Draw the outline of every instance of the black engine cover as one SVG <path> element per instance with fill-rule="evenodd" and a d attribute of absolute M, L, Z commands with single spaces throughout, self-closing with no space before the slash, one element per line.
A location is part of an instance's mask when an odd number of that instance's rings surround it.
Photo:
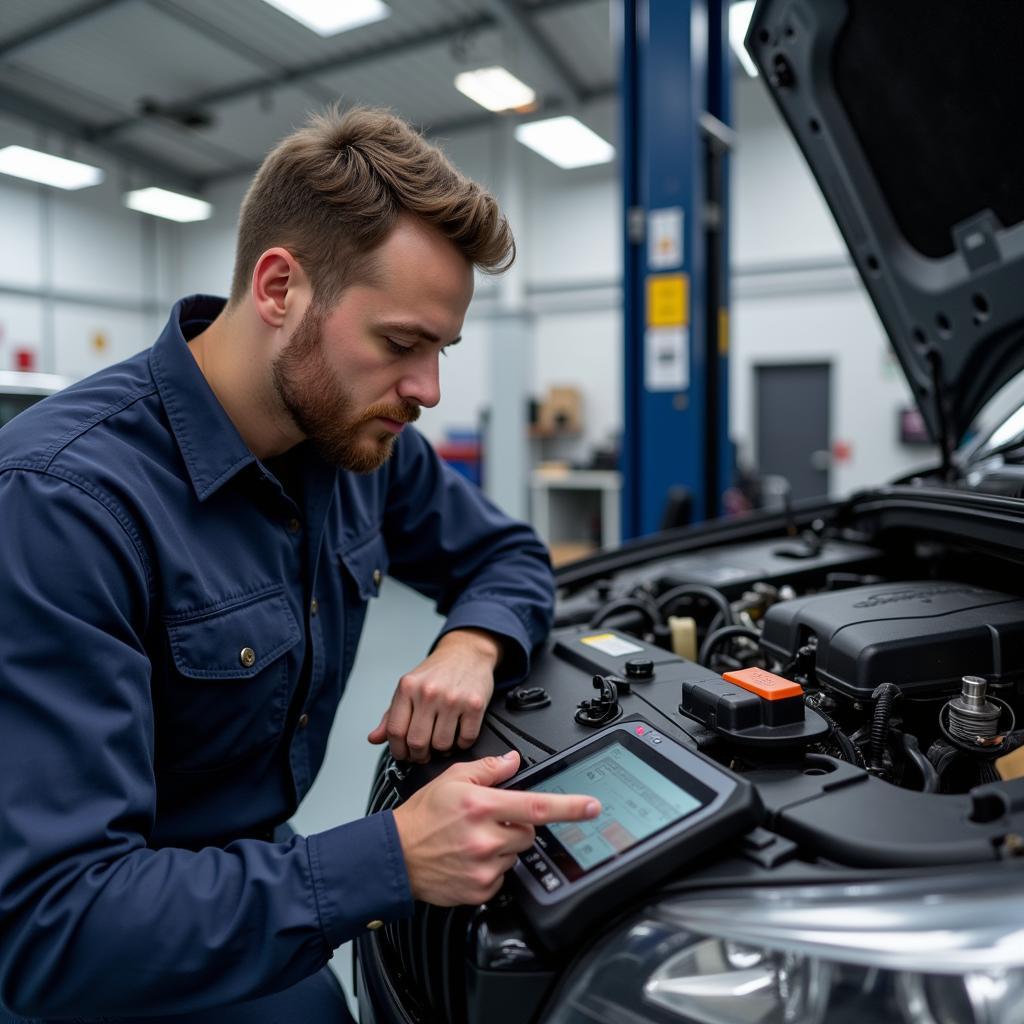
<path fill-rule="evenodd" d="M 767 653 L 785 663 L 813 637 L 817 641 L 816 672 L 819 682 L 855 698 L 869 698 L 879 683 L 892 682 L 907 692 L 958 690 L 963 675 L 979 675 L 994 683 L 1015 681 L 1024 675 L 1024 601 L 1014 596 L 959 583 L 932 581 L 878 584 L 798 599 L 773 606 L 766 614 L 761 646 Z"/>

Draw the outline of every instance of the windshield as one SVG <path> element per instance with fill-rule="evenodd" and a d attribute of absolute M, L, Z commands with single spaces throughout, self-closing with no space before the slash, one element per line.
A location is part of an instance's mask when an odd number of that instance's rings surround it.
<path fill-rule="evenodd" d="M 972 464 L 997 453 L 1011 451 L 1024 447 L 1024 370 L 1014 377 L 989 400 L 968 428 L 957 454 L 957 461 L 962 465 Z"/>

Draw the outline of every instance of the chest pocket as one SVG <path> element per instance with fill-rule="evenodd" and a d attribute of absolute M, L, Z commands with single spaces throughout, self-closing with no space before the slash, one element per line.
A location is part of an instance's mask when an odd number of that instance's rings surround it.
<path fill-rule="evenodd" d="M 369 599 L 379 596 L 389 565 L 388 551 L 383 537 L 379 532 L 364 541 L 360 541 L 338 553 L 343 579 L 345 598 L 345 646 L 341 678 L 346 679 L 353 663 L 359 638 L 364 624 Z"/>
<path fill-rule="evenodd" d="M 158 757 L 170 770 L 199 771 L 220 767 L 240 759 L 279 738 L 285 724 L 293 676 L 297 678 L 300 659 L 289 657 L 302 635 L 282 587 L 182 616 L 168 616 L 165 623 L 174 669 L 167 680 L 158 749 Z"/>

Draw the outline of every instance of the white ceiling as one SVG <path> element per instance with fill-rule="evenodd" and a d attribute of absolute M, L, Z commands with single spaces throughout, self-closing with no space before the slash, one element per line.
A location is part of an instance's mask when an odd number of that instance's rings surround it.
<path fill-rule="evenodd" d="M 196 190 L 218 179 L 251 172 L 271 145 L 303 121 L 308 112 L 335 101 L 389 106 L 429 133 L 446 134 L 495 119 L 453 88 L 456 72 L 498 62 L 537 89 L 543 110 L 585 114 L 586 101 L 615 94 L 616 76 L 608 0 L 389 0 L 390 18 L 325 39 L 258 0 L 3 0 L 0 21 L 0 114 L 104 151 L 121 163 L 166 184 Z"/>

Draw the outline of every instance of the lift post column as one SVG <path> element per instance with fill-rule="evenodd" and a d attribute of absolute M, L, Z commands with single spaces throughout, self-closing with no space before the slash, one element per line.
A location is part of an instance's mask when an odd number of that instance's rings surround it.
<path fill-rule="evenodd" d="M 659 530 L 672 488 L 684 488 L 691 498 L 694 522 L 720 513 L 722 493 L 730 482 L 732 463 L 728 432 L 728 285 L 727 152 L 731 141 L 728 36 L 728 0 L 619 0 L 616 11 L 621 36 L 621 139 L 624 198 L 624 337 L 623 538 L 637 537 Z"/>

